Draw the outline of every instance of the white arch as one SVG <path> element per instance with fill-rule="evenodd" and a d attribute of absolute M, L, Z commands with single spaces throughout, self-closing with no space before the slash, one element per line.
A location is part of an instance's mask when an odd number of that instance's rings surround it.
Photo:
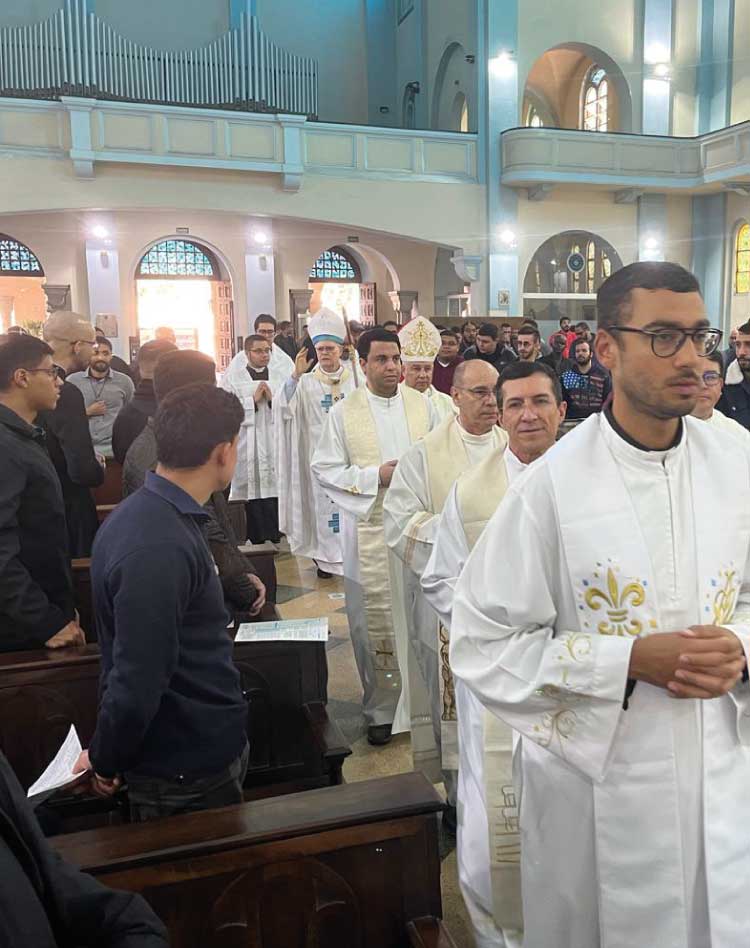
<path fill-rule="evenodd" d="M 396 268 L 386 255 L 370 245 L 361 243 L 350 243 L 345 241 L 333 242 L 329 240 L 320 242 L 320 247 L 315 254 L 305 272 L 309 273 L 322 252 L 337 246 L 341 247 L 351 254 L 359 265 L 363 282 L 374 282 L 372 269 L 372 262 L 368 259 L 370 255 L 385 267 L 390 277 L 394 290 L 401 290 L 401 283 Z"/>

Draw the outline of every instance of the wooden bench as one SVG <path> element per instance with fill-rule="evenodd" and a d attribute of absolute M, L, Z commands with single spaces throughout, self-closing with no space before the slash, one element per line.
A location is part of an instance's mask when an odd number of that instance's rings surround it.
<path fill-rule="evenodd" d="M 437 817 L 444 804 L 422 774 L 411 773 L 162 820 L 154 823 L 105 828 L 55 839 L 53 844 L 62 856 L 111 887 L 142 893 L 168 927 L 171 948 L 400 948 L 410 943 L 415 948 L 449 948 L 453 944 L 439 920 L 442 915 Z"/>
<path fill-rule="evenodd" d="M 234 653 L 248 707 L 247 731 L 251 750 L 245 786 L 248 798 L 293 792 L 341 783 L 343 760 L 352 752 L 327 710 L 327 667 L 324 643 L 284 642 L 236 642 Z M 99 674 L 99 648 L 93 643 L 81 648 L 0 653 L 0 746 L 24 787 L 34 782 L 55 755 L 73 723 L 85 748 L 94 734 L 98 702 Z M 64 816 L 86 813 L 109 813 L 112 807 L 83 807 L 81 799 L 57 801 Z M 266 608 L 266 618 L 276 618 L 274 607 Z"/>

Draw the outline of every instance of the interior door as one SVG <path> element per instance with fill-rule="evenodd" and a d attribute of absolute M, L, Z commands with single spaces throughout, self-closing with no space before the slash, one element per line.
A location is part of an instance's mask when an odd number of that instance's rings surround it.
<path fill-rule="evenodd" d="M 372 326 L 376 325 L 377 317 L 377 296 L 375 283 L 362 283 L 360 286 L 360 322 L 366 326 Z"/>
<path fill-rule="evenodd" d="M 222 373 L 227 369 L 234 354 L 233 349 L 233 310 L 232 287 L 230 281 L 212 281 L 212 303 L 214 315 L 215 333 L 215 346 L 217 370 Z"/>

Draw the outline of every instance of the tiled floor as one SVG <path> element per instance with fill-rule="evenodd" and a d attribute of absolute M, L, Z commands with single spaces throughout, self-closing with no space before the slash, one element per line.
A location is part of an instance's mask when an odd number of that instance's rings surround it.
<path fill-rule="evenodd" d="M 365 722 L 361 712 L 362 694 L 350 639 L 344 606 L 343 583 L 337 576 L 325 581 L 317 578 L 315 565 L 309 560 L 282 553 L 276 560 L 278 581 L 277 602 L 282 618 L 303 618 L 327 615 L 329 619 L 328 663 L 329 667 L 329 708 L 352 747 L 352 756 L 344 763 L 344 778 L 348 783 L 412 770 L 409 735 L 398 735 L 386 747 L 374 748 L 367 743 Z M 458 948 L 473 948 L 474 943 L 458 884 L 454 834 L 441 829 L 440 840 L 442 872 L 443 915 Z"/>

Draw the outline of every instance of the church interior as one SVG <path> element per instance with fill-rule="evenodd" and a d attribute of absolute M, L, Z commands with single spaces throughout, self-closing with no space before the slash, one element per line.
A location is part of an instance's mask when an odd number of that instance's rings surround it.
<path fill-rule="evenodd" d="M 0 14 L 0 338 L 48 337 L 47 321 L 77 313 L 125 369 L 137 367 L 141 346 L 162 340 L 213 360 L 219 388 L 237 395 L 247 413 L 240 433 L 257 452 L 226 494 L 238 551 L 263 584 L 266 600 L 259 614 L 230 606 L 233 636 L 244 622 L 259 633 L 234 642 L 233 659 L 247 711 L 249 762 L 240 804 L 140 823 L 129 815 L 127 785 L 106 796 L 60 789 L 45 797 L 38 817 L 53 850 L 109 888 L 139 893 L 166 927 L 170 945 L 227 948 L 518 948 L 514 924 L 483 931 L 467 901 L 457 853 L 456 790 L 439 768 L 419 764 L 418 726 L 431 734 L 430 709 L 417 721 L 417 688 L 390 631 L 379 646 L 370 627 L 378 684 L 373 687 L 357 650 L 358 622 L 379 604 L 394 626 L 419 596 L 392 575 L 409 563 L 388 536 L 387 456 L 374 465 L 376 505 L 340 526 L 335 489 L 364 505 L 366 486 L 337 486 L 314 447 L 294 454 L 297 425 L 309 442 L 314 423 L 302 413 L 304 381 L 320 372 L 314 346 L 323 338 L 349 353 L 340 377 L 364 393 L 354 339 L 393 322 L 398 332 L 421 315 L 432 325 L 437 341 L 408 355 L 409 336 L 399 336 L 406 388 L 409 362 L 434 361 L 449 329 L 465 349 L 464 325 L 514 337 L 530 325 L 545 357 L 564 320 L 597 333 L 597 292 L 619 270 L 643 262 L 677 264 L 698 278 L 709 327 L 722 332 L 721 353 L 750 320 L 750 0 L 557 0 L 316 0 L 3 0 Z M 101 707 L 96 575 L 90 551 L 68 558 L 84 644 L 62 649 L 0 647 L 0 749 L 26 791 L 44 772 L 74 726 L 84 751 L 94 736 Z M 325 520 L 345 556 L 334 572 L 292 535 L 295 503 L 308 513 L 323 501 L 299 498 L 326 488 Z M 100 532 L 125 502 L 122 464 L 107 444 L 100 485 L 89 488 Z M 363 524 L 385 519 L 387 544 L 368 599 Z M 408 706 L 402 728 L 370 713 L 370 689 L 394 687 Z M 275 535 L 253 536 L 245 505 L 279 496 Z M 263 623 L 293 626 L 323 619 L 328 635 L 312 642 L 299 632 L 262 639 Z M 280 467 L 277 444 L 292 431 L 289 464 L 264 488 L 264 464 Z M 290 340 L 281 383 L 273 375 L 284 325 Z M 267 406 L 249 390 L 245 369 L 268 390 Z M 688 948 L 740 948 L 717 937 Z M 312 405 L 335 412 L 346 391 Z M 167 941 L 133 941 L 127 948 L 153 948 Z M 271 369 L 250 357 L 266 347 Z M 264 337 L 262 316 L 270 316 L 275 331 Z M 315 338 L 314 318 L 331 319 Z"/>

